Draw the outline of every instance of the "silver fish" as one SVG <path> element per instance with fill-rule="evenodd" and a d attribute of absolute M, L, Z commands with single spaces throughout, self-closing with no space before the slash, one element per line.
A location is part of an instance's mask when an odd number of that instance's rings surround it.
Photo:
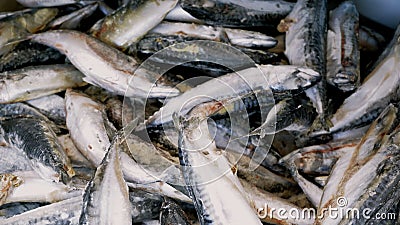
<path fill-rule="evenodd" d="M 156 86 L 155 82 L 160 76 L 151 77 L 148 75 L 134 74 L 138 64 L 136 60 L 101 42 L 81 32 L 69 30 L 58 30 L 54 31 L 49 31 L 31 36 L 31 40 L 43 44 L 56 48 L 68 57 L 72 64 L 82 72 L 86 76 L 84 80 L 89 83 L 99 86 L 112 92 L 130 97 L 161 97 L 178 95 L 179 91 L 171 87 Z"/>
<path fill-rule="evenodd" d="M 327 107 L 326 88 L 326 67 L 325 63 L 326 47 L 326 32 L 327 28 L 326 24 L 327 10 L 326 8 L 327 0 L 298 0 L 293 9 L 287 17 L 281 21 L 277 29 L 282 32 L 286 32 L 286 42 L 285 54 L 289 60 L 290 64 L 301 66 L 305 66 L 310 68 L 321 74 L 322 78 L 321 82 L 312 88 L 307 90 L 306 93 L 310 99 L 319 115 L 315 121 L 312 130 L 329 130 L 330 124 L 326 114 Z"/>
<path fill-rule="evenodd" d="M 123 177 L 120 158 L 120 151 L 121 137 L 116 136 L 109 148 L 101 164 L 97 169 L 93 178 L 88 184 L 83 197 L 83 202 L 82 213 L 79 220 L 80 224 L 132 224 L 131 208 L 130 210 L 131 204 L 129 200 L 128 187 Z"/>
<path fill-rule="evenodd" d="M 69 159 L 60 145 L 55 134 L 45 121 L 33 118 L 23 118 L 16 118 L 4 119 L 0 122 L 1 134 L 7 145 L 14 147 L 23 152 L 31 162 L 32 167 L 45 179 L 57 181 L 61 180 L 65 182 L 75 174 Z"/>
<path fill-rule="evenodd" d="M 162 21 L 166 14 L 175 7 L 178 1 L 176 0 L 161 0 L 147 1 L 141 0 L 143 1 L 132 1 L 126 5 L 120 8 L 110 15 L 105 18 L 92 29 L 92 34 L 104 42 L 123 49 L 136 42 L 150 30 Z"/>
<path fill-rule="evenodd" d="M 44 206 L 40 207 L 12 217 L 5 219 L 0 219 L 0 223 L 6 225 L 33 225 L 42 222 L 46 221 L 50 222 L 51 221 L 56 222 L 62 224 L 78 224 L 79 220 L 80 210 L 82 206 L 82 196 L 78 196 Z"/>
<path fill-rule="evenodd" d="M 203 0 L 199 1 L 189 0 L 185 0 L 180 3 L 183 9 L 196 18 L 208 24 L 216 25 L 220 25 L 228 27 L 264 26 L 268 26 L 270 24 L 275 24 L 279 22 L 279 20 L 283 18 L 293 9 L 294 3 L 279 0 L 269 1 L 253 0 L 249 1 L 231 0 L 221 0 L 211 1 Z"/>
<path fill-rule="evenodd" d="M 48 95 L 62 91 L 68 88 L 83 86 L 87 84 L 82 80 L 83 75 L 71 65 L 45 65 L 41 66 L 36 66 L 8 72 L 0 73 L 0 103 L 8 103 L 28 100 Z M 35 83 L 35 86 L 30 84 Z"/>
<path fill-rule="evenodd" d="M 232 174 L 230 165 L 226 159 L 218 149 L 216 149 L 215 144 L 209 136 L 207 121 L 200 117 L 194 117 L 198 112 L 193 111 L 190 118 L 185 120 L 180 118 L 181 121 L 176 121 L 180 133 L 179 148 L 181 167 L 186 184 L 186 186 L 195 205 L 199 220 L 203 224 L 261 224 L 254 211 L 250 206 L 244 194 L 243 188 L 236 177 Z"/>
<path fill-rule="evenodd" d="M 83 3 L 87 2 L 91 2 L 95 1 L 87 0 L 82 1 L 80 0 L 60 0 L 62 1 L 56 0 L 16 0 L 18 3 L 26 7 L 47 7 L 62 6 L 72 4 Z"/>
<path fill-rule="evenodd" d="M 185 114 L 195 106 L 202 103 L 210 101 L 210 97 L 214 100 L 221 100 L 231 98 L 240 95 L 240 93 L 247 93 L 259 89 L 268 89 L 276 93 L 281 93 L 286 91 L 297 90 L 301 87 L 301 89 L 307 89 L 320 79 L 320 75 L 311 69 L 307 69 L 294 66 L 282 66 L 262 65 L 256 68 L 251 68 L 228 74 L 201 84 L 187 91 L 178 97 L 171 99 L 156 113 L 148 119 L 147 124 L 163 124 L 172 121 L 172 114 L 178 110 L 182 113 Z M 271 93 L 268 97 L 273 101 Z M 182 107 L 181 103 L 185 103 L 184 107 Z"/>
<path fill-rule="evenodd" d="M 250 31 L 238 29 L 233 29 L 194 24 L 186 23 L 182 23 L 162 22 L 151 30 L 148 32 L 150 33 L 166 35 L 182 35 L 197 38 L 217 41 L 226 39 L 226 41 L 234 45 L 244 47 L 267 48 L 274 47 L 277 43 L 276 39 L 259 32 Z"/>
<path fill-rule="evenodd" d="M 337 8 L 330 12 L 329 27 L 327 38 L 327 82 L 345 92 L 355 90 L 360 84 L 360 58 L 358 34 L 359 21 L 358 17 L 359 17 L 356 7 L 352 1 L 345 1 L 338 6 Z"/>

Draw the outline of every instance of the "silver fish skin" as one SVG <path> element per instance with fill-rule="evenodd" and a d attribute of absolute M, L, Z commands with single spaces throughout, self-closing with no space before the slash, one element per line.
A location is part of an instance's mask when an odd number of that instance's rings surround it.
<path fill-rule="evenodd" d="M 43 114 L 41 112 L 25 103 L 18 102 L 18 103 L 5 104 L 1 104 L 0 107 L 0 117 L 29 117 L 36 118 L 41 120 L 46 121 L 55 133 L 59 133 L 60 129 L 56 124 Z"/>
<path fill-rule="evenodd" d="M 95 3 L 86 6 L 67 15 L 58 18 L 54 20 L 49 24 L 48 25 L 49 28 L 56 29 L 56 28 L 63 29 L 76 29 L 78 28 L 81 21 L 93 14 L 96 10 L 99 4 Z"/>
<path fill-rule="evenodd" d="M 58 224 L 79 224 L 79 220 L 80 210 L 82 206 L 82 196 L 77 196 L 58 202 L 48 205 L 37 208 L 9 218 L 0 220 L 0 223 L 6 225 L 35 225 L 45 221 L 49 223 L 52 221 Z"/>
<path fill-rule="evenodd" d="M 107 130 L 113 130 L 115 133 L 115 128 L 107 121 L 105 110 L 105 106 L 93 100 L 84 94 L 68 89 L 65 94 L 66 122 L 67 127 L 70 132 L 71 138 L 79 150 L 95 167 L 99 166 L 105 155 L 110 145 L 110 141 L 111 133 Z"/>
<path fill-rule="evenodd" d="M 390 51 L 386 58 L 372 71 L 357 90 L 357 91 L 345 99 L 343 103 L 333 116 L 331 120 L 333 127 L 331 127 L 330 132 L 333 133 L 351 128 L 364 126 L 373 121 L 384 109 L 389 103 L 398 101 L 400 78 L 400 41 L 396 39 L 394 42 L 396 43 Z M 400 32 L 400 25 L 398 30 Z"/>
<path fill-rule="evenodd" d="M 345 1 L 338 6 L 337 8 L 330 12 L 329 27 L 327 37 L 327 82 L 332 85 L 345 92 L 356 90 L 360 84 L 360 58 L 358 33 L 359 21 L 359 15 L 355 5 L 352 1 Z"/>
<path fill-rule="evenodd" d="M 14 48 L 16 44 L 11 42 L 20 39 L 25 38 L 31 33 L 35 33 L 45 28 L 46 24 L 50 22 L 58 13 L 58 9 L 54 8 L 48 8 L 42 9 L 33 10 L 23 13 L 19 15 L 11 16 L 9 18 L 5 18 L 0 21 L 0 30 L 2 35 L 0 37 L 0 55 L 4 55 L 9 52 Z"/>
<path fill-rule="evenodd" d="M 12 147 L 2 146 L 0 148 L 0 155 L 3 157 L 0 157 L 0 174 L 6 174 L 12 173 L 18 171 L 26 171 L 33 170 L 33 169 L 28 158 L 17 149 Z"/>
<path fill-rule="evenodd" d="M 218 101 L 249 93 L 258 89 L 263 90 L 268 89 L 275 93 L 279 93 L 301 89 L 307 89 L 317 82 L 321 78 L 319 74 L 312 70 L 294 66 L 282 66 L 262 65 L 255 68 L 250 68 L 239 71 L 236 73 L 231 73 L 206 82 L 195 87 L 187 91 L 178 97 L 170 99 L 160 110 L 147 120 L 147 124 L 156 125 L 166 123 L 172 121 L 172 114 L 178 110 L 184 114 L 197 105 L 214 100 Z M 272 99 L 272 96 L 266 96 Z"/>
<path fill-rule="evenodd" d="M 49 7 L 62 6 L 67 5 L 80 3 L 85 4 L 85 2 L 93 2 L 96 0 L 83 0 L 85 1 L 77 0 L 16 0 L 18 3 L 26 7 L 30 7 L 34 8 L 39 7 Z"/>
<path fill-rule="evenodd" d="M 69 187 L 62 183 L 45 180 L 39 176 L 36 172 L 32 171 L 22 171 L 18 172 L 14 172 L 13 174 L 4 174 L 0 175 L 4 178 L 8 177 L 12 179 L 2 179 L 2 186 L 4 187 L 8 182 L 8 185 L 4 188 L 3 188 L 1 193 L 2 197 L 1 202 L 7 203 L 16 202 L 47 202 L 49 203 L 61 201 L 72 197 L 81 196 L 82 194 L 82 190 L 77 189 Z M 9 191 L 8 195 L 4 195 L 6 191 Z"/>
<path fill-rule="evenodd" d="M 44 65 L 42 66 L 37 66 L 6 72 L 0 74 L 0 103 L 9 103 L 29 100 L 41 97 L 62 91 L 68 88 L 79 87 L 87 84 L 82 79 L 83 75 L 71 65 Z M 36 85 L 30 85 L 34 83 Z"/>
<path fill-rule="evenodd" d="M 142 0 L 140 1 L 132 1 L 126 5 L 120 8 L 110 15 L 105 18 L 97 25 L 95 29 L 92 29 L 92 35 L 98 38 L 104 42 L 116 47 L 124 49 L 133 43 L 137 42 L 142 37 L 150 30 L 162 21 L 167 13 L 174 8 L 178 1 L 176 0 L 160 0 L 148 1 Z"/>
<path fill-rule="evenodd" d="M 65 124 L 66 116 L 64 98 L 58 95 L 54 94 L 50 95 L 39 98 L 28 100 L 26 103 L 37 109 L 42 113 L 48 117 L 50 119 L 54 121 L 58 124 Z"/>
<path fill-rule="evenodd" d="M 390 134 L 393 123 L 396 117 L 397 110 L 393 105 L 389 105 L 371 125 L 370 128 L 353 152 L 347 152 L 337 161 L 329 177 L 320 202 L 318 214 L 321 215 L 317 220 L 317 224 L 339 224 L 342 218 L 334 218 L 326 216 L 326 212 L 320 210 L 329 206 L 336 207 L 338 203 L 337 200 L 340 197 L 345 197 L 347 201 L 346 205 L 341 208 L 344 210 L 353 207 L 360 196 L 364 194 L 367 189 L 371 187 L 371 183 L 377 175 L 378 165 L 390 156 L 391 152 L 386 150 L 390 146 L 397 143 L 390 142 L 399 140 L 389 137 L 393 136 L 396 137 L 397 129 Z"/>
<path fill-rule="evenodd" d="M 4 119 L 0 122 L 1 130 L 1 134 L 6 142 L 7 145 L 14 147 L 25 153 L 26 156 L 31 162 L 32 167 L 45 179 L 57 181 L 61 180 L 66 183 L 75 173 L 72 167 L 69 159 L 59 143 L 55 134 L 45 121 L 33 118 L 12 118 L 10 119 Z"/>
<path fill-rule="evenodd" d="M 83 202 L 82 213 L 79 220 L 79 224 L 132 224 L 131 205 L 129 198 L 129 194 L 128 187 L 124 179 L 121 167 L 120 152 L 121 137 L 116 136 L 110 146 L 101 164 L 97 169 L 93 178 L 88 184 L 83 197 Z"/>
<path fill-rule="evenodd" d="M 84 80 L 89 83 L 120 95 L 131 97 L 139 97 L 143 98 L 150 97 L 162 97 L 178 95 L 180 91 L 171 87 L 156 86 L 155 82 L 161 75 L 151 76 L 147 74 L 134 74 L 138 64 L 136 60 L 86 34 L 77 31 L 67 30 L 56 30 L 54 31 L 49 31 L 31 36 L 32 41 L 47 45 L 55 48 L 67 56 L 73 65 L 77 68 L 86 76 Z"/>
<path fill-rule="evenodd" d="M 285 32 L 286 30 L 285 53 L 291 65 L 305 66 L 314 70 L 321 74 L 322 78 L 319 84 L 306 91 L 307 96 L 309 97 L 319 115 L 315 121 L 312 130 L 329 130 L 330 124 L 326 114 L 327 103 L 326 90 L 326 62 L 325 58 L 326 52 L 326 33 L 327 27 L 326 23 L 327 19 L 327 0 L 298 0 L 293 9 L 287 17 L 281 21 L 278 27 L 278 31 Z"/>
<path fill-rule="evenodd" d="M 198 112 L 192 112 L 190 119 L 175 118 L 179 131 L 179 154 L 182 170 L 186 185 L 195 206 L 201 224 L 261 224 L 261 223 L 255 212 L 250 206 L 245 195 L 243 188 L 239 182 L 238 178 L 232 173 L 230 165 L 225 157 L 215 146 L 214 141 L 210 138 L 208 129 L 207 120 L 201 117 L 194 117 Z"/>
<path fill-rule="evenodd" d="M 177 4 L 171 11 L 167 13 L 164 19 L 167 20 L 171 21 L 184 22 L 193 23 L 197 23 L 201 24 L 202 23 L 201 20 L 198 19 L 194 17 L 184 10 L 180 5 L 181 4 Z"/>
<path fill-rule="evenodd" d="M 217 41 L 227 39 L 226 41 L 234 45 L 244 47 L 266 48 L 270 48 L 274 47 L 277 43 L 276 39 L 259 32 L 250 31 L 238 29 L 234 29 L 195 24 L 185 23 L 181 23 L 165 22 L 167 21 L 159 23 L 156 27 L 148 32 L 151 33 L 166 35 L 182 35 L 190 37 Z"/>
<path fill-rule="evenodd" d="M 191 15 L 200 20 L 208 24 L 215 25 L 221 25 L 225 27 L 238 27 L 261 26 L 266 26 L 269 24 L 275 24 L 280 22 L 278 21 L 288 15 L 293 8 L 294 3 L 279 0 L 273 1 L 269 1 L 253 0 L 249 1 L 231 0 L 223 0 L 211 1 L 203 0 L 199 1 L 191 0 L 185 0 L 180 2 L 181 7 Z"/>

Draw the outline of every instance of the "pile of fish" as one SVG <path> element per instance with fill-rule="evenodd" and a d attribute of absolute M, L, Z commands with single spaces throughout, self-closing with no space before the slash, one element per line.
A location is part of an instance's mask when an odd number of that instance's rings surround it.
<path fill-rule="evenodd" d="M 300 0 L 84 0 L 15 0 L 13 11 L 0 10 L 0 202 L 0 224 L 297 224 L 400 224 L 400 26 L 393 30 L 360 16 L 354 1 Z"/>

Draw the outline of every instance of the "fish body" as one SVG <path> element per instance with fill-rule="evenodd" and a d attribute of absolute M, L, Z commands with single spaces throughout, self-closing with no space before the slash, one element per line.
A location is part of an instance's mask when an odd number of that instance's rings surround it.
<path fill-rule="evenodd" d="M 126 48 L 133 43 L 137 42 L 142 37 L 150 30 L 162 21 L 166 14 L 175 7 L 178 1 L 176 0 L 160 0 L 148 1 L 142 0 L 140 1 L 132 1 L 120 8 L 110 15 L 103 19 L 100 23 L 96 25 L 96 29 L 92 29 L 93 36 L 94 36 L 105 42 L 122 49 Z"/>
<path fill-rule="evenodd" d="M 155 82 L 159 76 L 154 79 L 145 75 L 135 75 L 137 64 L 136 60 L 101 42 L 96 39 L 78 31 L 66 30 L 56 30 L 54 31 L 49 31 L 38 34 L 31 37 L 32 41 L 47 45 L 55 48 L 67 56 L 73 65 L 77 68 L 87 77 L 83 79 L 87 82 L 103 88 L 115 93 L 132 97 L 140 97 L 144 98 L 150 96 L 155 97 L 159 97 L 179 94 L 179 91 L 174 88 L 168 87 L 155 86 Z"/>
<path fill-rule="evenodd" d="M 286 35 L 285 44 L 286 42 L 285 54 L 289 60 L 289 63 L 293 65 L 304 66 L 312 69 L 319 73 L 322 77 L 321 82 L 305 92 L 308 96 L 319 114 L 311 130 L 329 130 L 330 124 L 326 114 L 327 107 L 326 86 L 326 62 L 325 58 L 326 52 L 326 33 L 327 27 L 326 23 L 327 11 L 327 0 L 299 0 L 295 5 L 293 9 L 287 17 L 281 21 L 277 29 L 282 32 L 286 31 Z"/>
<path fill-rule="evenodd" d="M 178 110 L 182 113 L 186 113 L 196 105 L 213 100 L 221 100 L 239 96 L 242 94 L 247 94 L 258 89 L 262 90 L 267 89 L 276 94 L 299 90 L 299 86 L 303 90 L 315 84 L 320 78 L 319 74 L 312 70 L 301 68 L 294 66 L 281 66 L 263 65 L 259 67 L 245 69 L 235 73 L 231 73 L 209 81 L 199 85 L 189 90 L 183 94 L 175 98 L 171 99 L 156 113 L 148 120 L 148 124 L 160 124 L 172 121 L 172 114 Z M 274 102 L 272 94 L 267 94 L 266 97 L 271 99 L 271 102 Z M 185 103 L 182 108 L 182 103 Z"/>
<path fill-rule="evenodd" d="M 180 128 L 179 149 L 181 167 L 186 184 L 186 186 L 195 205 L 199 220 L 203 224 L 262 224 L 255 213 L 251 208 L 245 196 L 242 188 L 237 178 L 233 175 L 230 167 L 225 157 L 216 149 L 215 144 L 210 138 L 206 120 L 202 121 L 192 117 L 193 120 L 185 121 L 187 125 L 181 124 L 177 126 L 185 126 Z"/>
<path fill-rule="evenodd" d="M 119 145 L 121 144 L 119 137 L 116 137 L 110 147 L 101 164 L 97 169 L 93 178 L 89 183 L 85 191 L 83 198 L 83 202 L 82 213 L 79 220 L 80 224 L 132 224 L 131 207 L 129 196 L 128 187 L 124 180 L 120 162 L 120 150 Z"/>
<path fill-rule="evenodd" d="M 69 160 L 57 139 L 56 135 L 45 121 L 33 118 L 17 118 L 3 119 L 0 123 L 2 135 L 7 144 L 12 147 L 16 148 L 23 152 L 31 162 L 32 167 L 45 179 L 57 181 L 61 180 L 65 182 L 75 174 Z"/>
<path fill-rule="evenodd" d="M 345 1 L 338 6 L 337 8 L 330 12 L 329 27 L 327 38 L 327 82 L 345 92 L 355 90 L 360 84 L 360 62 L 359 41 L 358 37 L 359 17 L 356 7 L 352 1 Z"/>
<path fill-rule="evenodd" d="M 8 103 L 24 101 L 48 95 L 62 91 L 68 88 L 79 87 L 87 84 L 82 80 L 83 78 L 82 74 L 71 65 L 44 65 L 40 66 L 29 67 L 17 70 L 6 72 L 0 74 L 0 103 Z M 36 85 L 30 85 L 34 83 Z"/>
<path fill-rule="evenodd" d="M 221 0 L 211 1 L 203 0 L 199 1 L 189 0 L 185 0 L 180 3 L 182 8 L 191 15 L 200 20 L 208 24 L 217 25 L 221 25 L 227 27 L 265 26 L 269 24 L 275 24 L 280 22 L 278 21 L 290 13 L 294 6 L 294 3 L 283 1 L 265 1 L 253 0 L 249 1 L 231 0 Z"/>

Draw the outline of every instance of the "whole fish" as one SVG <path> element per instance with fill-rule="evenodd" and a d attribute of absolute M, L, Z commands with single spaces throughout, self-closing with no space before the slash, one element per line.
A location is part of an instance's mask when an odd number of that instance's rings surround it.
<path fill-rule="evenodd" d="M 71 65 L 44 65 L 42 66 L 37 66 L 6 72 L 0 74 L 0 103 L 8 103 L 24 101 L 48 95 L 62 91 L 68 88 L 83 86 L 87 84 L 82 80 L 83 75 Z M 35 86 L 30 84 L 35 83 Z"/>
<path fill-rule="evenodd" d="M 140 66 L 148 70 L 160 73 L 165 72 L 177 66 L 181 66 L 197 69 L 206 73 L 206 75 L 214 77 L 223 75 L 230 72 L 235 71 L 254 66 L 254 63 L 264 64 L 270 64 L 277 61 L 277 54 L 266 51 L 239 47 L 235 47 L 219 42 L 214 42 L 202 40 L 182 35 L 167 36 L 155 34 L 149 34 L 135 45 L 129 48 L 129 53 L 134 54 L 141 58 L 151 56 Z M 193 76 L 193 70 L 190 70 L 189 75 Z M 224 60 L 228 57 L 231 60 Z"/>
<path fill-rule="evenodd" d="M 320 75 L 311 69 L 307 69 L 294 66 L 281 66 L 263 65 L 255 68 L 251 68 L 228 74 L 201 84 L 177 97 L 170 100 L 156 113 L 148 119 L 147 124 L 163 124 L 172 121 L 172 114 L 178 110 L 182 113 L 185 114 L 195 106 L 202 103 L 210 101 L 210 97 L 214 100 L 222 100 L 238 96 L 242 93 L 246 94 L 258 89 L 268 89 L 277 94 L 284 93 L 301 89 L 302 90 L 309 88 L 320 79 Z M 273 102 L 271 94 L 266 96 Z"/>
<path fill-rule="evenodd" d="M 116 136 L 110 146 L 101 164 L 97 169 L 93 178 L 88 184 L 83 197 L 83 202 L 82 213 L 79 220 L 80 224 L 132 224 L 131 208 L 130 210 L 131 204 L 129 200 L 128 187 L 123 177 L 120 158 L 120 151 L 121 137 Z"/>
<path fill-rule="evenodd" d="M 142 0 L 138 1 L 131 1 L 126 5 L 120 8 L 110 15 L 101 20 L 100 24 L 96 24 L 94 28 L 92 28 L 92 34 L 104 42 L 112 45 L 116 47 L 124 49 L 133 43 L 137 42 L 142 37 L 150 30 L 162 21 L 167 13 L 174 8 L 178 1 L 176 0 L 157 0 L 151 1 Z"/>
<path fill-rule="evenodd" d="M 199 1 L 189 0 L 185 0 L 180 3 L 182 8 L 196 18 L 208 24 L 216 25 L 220 25 L 228 27 L 264 26 L 273 25 L 279 23 L 279 20 L 288 15 L 293 8 L 294 3 L 278 0 L 270 0 L 266 1 L 256 0 L 247 1 L 233 0 L 215 0 L 211 1 L 203 0 Z"/>
<path fill-rule="evenodd" d="M 161 22 L 161 23 L 151 30 L 150 29 L 149 33 L 167 35 L 181 35 L 208 40 L 215 40 L 213 41 L 225 40 L 230 43 L 234 45 L 244 47 L 267 48 L 271 48 L 275 46 L 277 42 L 274 38 L 259 32 L 250 31 L 238 29 L 231 29 L 229 28 L 215 27 L 197 24 L 183 23 Z"/>
<path fill-rule="evenodd" d="M 19 150 L 25 153 L 26 156 L 31 162 L 32 167 L 45 179 L 57 181 L 61 180 L 64 182 L 68 181 L 70 177 L 74 176 L 74 172 L 69 159 L 60 145 L 54 132 L 45 121 L 34 118 L 23 117 L 21 118 L 14 118 L 4 119 L 0 121 L 1 133 L 2 137 L 5 140 L 6 144 Z"/>
<path fill-rule="evenodd" d="M 195 117 L 202 113 L 200 107 L 200 112 L 192 111 L 190 119 L 175 118 L 182 121 L 176 121 L 179 131 L 179 152 L 182 172 L 185 179 L 186 185 L 195 206 L 201 224 L 262 224 L 247 201 L 246 197 L 239 181 L 231 171 L 231 167 L 226 159 L 218 149 L 216 149 L 215 144 L 209 136 L 207 121 L 201 117 Z"/>
<path fill-rule="evenodd" d="M 31 36 L 32 41 L 47 45 L 55 48 L 67 56 L 73 65 L 77 68 L 87 77 L 83 79 L 87 82 L 103 88 L 120 95 L 135 97 L 161 97 L 178 95 L 179 91 L 174 88 L 155 85 L 155 81 L 159 78 L 160 74 L 153 76 L 134 73 L 137 67 L 136 60 L 101 42 L 81 32 L 69 30 L 58 30 L 54 31 L 49 31 Z"/>
<path fill-rule="evenodd" d="M 359 17 L 356 7 L 352 1 L 345 1 L 338 6 L 337 8 L 330 12 L 329 24 L 329 28 L 327 36 L 327 82 L 345 92 L 355 90 L 360 84 L 360 62 L 359 41 L 358 37 Z"/>
<path fill-rule="evenodd" d="M 307 96 L 309 97 L 319 115 L 316 119 L 311 130 L 329 130 L 330 124 L 326 112 L 327 108 L 326 85 L 326 65 L 325 61 L 326 49 L 326 32 L 327 28 L 326 24 L 327 10 L 327 0 L 298 0 L 293 9 L 287 17 L 281 21 L 277 29 L 282 32 L 286 31 L 286 35 L 285 44 L 286 42 L 285 54 L 289 60 L 290 64 L 309 67 L 319 73 L 322 78 L 319 84 L 306 91 Z"/>

